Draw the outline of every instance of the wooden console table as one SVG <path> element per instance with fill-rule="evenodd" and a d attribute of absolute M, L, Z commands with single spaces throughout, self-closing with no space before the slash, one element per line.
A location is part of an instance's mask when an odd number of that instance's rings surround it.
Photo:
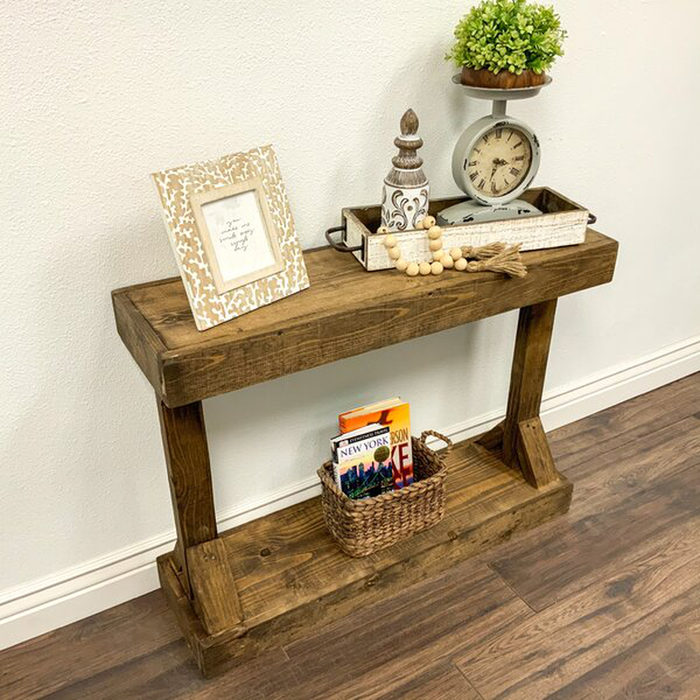
<path fill-rule="evenodd" d="M 324 248 L 305 253 L 311 284 L 310 289 L 200 334 L 196 330 L 180 278 L 133 286 L 112 292 L 118 333 L 156 392 L 177 533 L 176 551 L 157 559 L 161 585 L 202 673 L 208 676 L 263 649 L 287 643 L 362 606 L 381 599 L 510 537 L 513 532 L 528 529 L 568 510 L 573 486 L 557 472 L 538 416 L 557 298 L 612 280 L 618 243 L 590 229 L 582 245 L 523 254 L 530 273 L 523 279 L 508 279 L 492 273 L 452 274 L 410 279 L 393 271 L 365 273 L 355 259 Z M 317 497 L 220 534 L 217 529 L 202 401 L 216 395 L 518 308 L 519 316 L 506 417 L 502 424 L 476 439 L 458 444 L 449 459 L 447 514 L 442 524 L 362 560 L 349 558 L 337 549 L 324 527 Z M 309 473 L 320 465 L 308 464 Z"/>

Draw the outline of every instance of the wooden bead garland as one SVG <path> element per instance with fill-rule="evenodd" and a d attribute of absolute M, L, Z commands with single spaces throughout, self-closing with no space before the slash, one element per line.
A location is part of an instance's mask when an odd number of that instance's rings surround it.
<path fill-rule="evenodd" d="M 442 228 L 438 226 L 434 217 L 427 216 L 417 224 L 417 229 L 426 230 L 432 261 L 408 261 L 402 257 L 396 236 L 388 233 L 386 227 L 377 228 L 377 233 L 386 234 L 383 243 L 397 270 L 411 277 L 433 275 L 439 275 L 446 269 L 471 272 L 488 271 L 501 272 L 512 277 L 524 277 L 527 271 L 520 258 L 520 244 L 509 247 L 502 243 L 495 243 L 480 247 L 454 247 L 447 251 L 443 249 Z"/>

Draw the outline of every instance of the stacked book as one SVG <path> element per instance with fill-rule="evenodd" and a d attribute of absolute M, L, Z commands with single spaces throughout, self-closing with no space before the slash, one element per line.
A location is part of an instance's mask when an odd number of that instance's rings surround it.
<path fill-rule="evenodd" d="M 413 483 L 413 460 L 411 440 L 409 404 L 397 397 L 349 411 L 339 415 L 339 434 L 331 440 L 334 473 L 337 485 L 349 498 L 358 499 L 376 496 L 391 490 L 400 489 Z"/>

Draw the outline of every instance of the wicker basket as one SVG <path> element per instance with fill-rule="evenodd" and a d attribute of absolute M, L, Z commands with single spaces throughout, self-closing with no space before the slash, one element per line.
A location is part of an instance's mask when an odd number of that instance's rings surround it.
<path fill-rule="evenodd" d="M 412 437 L 414 476 L 415 482 L 410 486 L 375 497 L 358 500 L 349 499 L 338 487 L 335 481 L 331 462 L 327 462 L 318 471 L 322 486 L 322 504 L 325 523 L 342 551 L 353 557 L 362 557 L 389 546 L 416 533 L 440 522 L 444 516 L 445 503 L 444 486 L 447 469 L 443 458 L 425 445 L 427 435 L 432 435 L 447 443 L 447 452 L 453 443 L 445 436 L 433 431 L 424 431 L 419 438 Z"/>

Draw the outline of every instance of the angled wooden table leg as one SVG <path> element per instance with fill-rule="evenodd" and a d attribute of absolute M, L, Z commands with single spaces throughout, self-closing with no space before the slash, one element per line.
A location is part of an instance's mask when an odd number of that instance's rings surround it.
<path fill-rule="evenodd" d="M 196 402 L 172 409 L 159 400 L 159 414 L 177 534 L 176 550 L 158 561 L 164 591 L 170 599 L 177 600 L 182 596 L 187 597 L 200 624 L 192 625 L 192 615 L 188 619 L 191 628 L 183 628 L 191 647 L 197 646 L 205 635 L 214 635 L 223 631 L 235 629 L 242 622 L 242 613 L 236 586 L 227 558 L 224 543 L 218 536 L 215 515 L 210 466 L 202 403 Z M 175 570 L 178 576 L 163 576 L 163 567 Z M 201 660 L 201 654 L 195 653 L 196 658 Z"/>
<path fill-rule="evenodd" d="M 555 467 L 539 415 L 556 307 L 557 300 L 555 299 L 524 307 L 520 311 L 511 375 L 511 379 L 506 416 L 503 425 L 503 454 L 504 462 L 515 468 L 520 468 L 530 484 L 539 488 L 559 477 Z"/>

